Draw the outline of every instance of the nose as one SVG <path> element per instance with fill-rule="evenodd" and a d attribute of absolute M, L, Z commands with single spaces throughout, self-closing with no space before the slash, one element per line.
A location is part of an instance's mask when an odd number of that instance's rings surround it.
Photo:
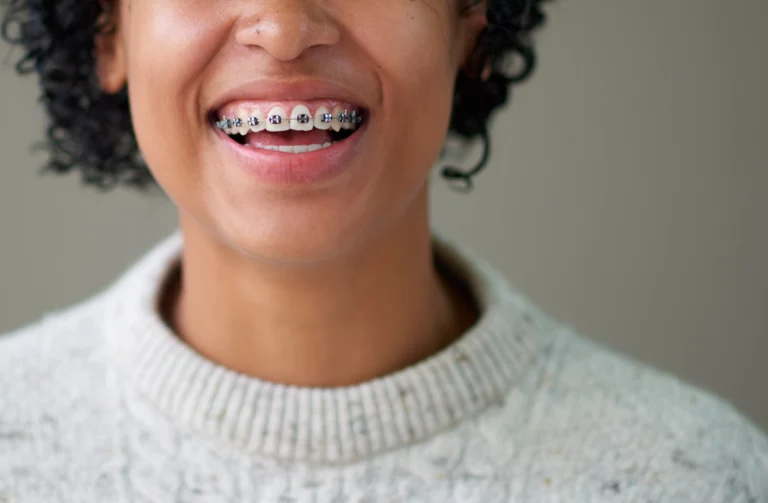
<path fill-rule="evenodd" d="M 261 48 L 278 60 L 289 61 L 296 59 L 311 47 L 336 44 L 340 37 L 340 30 L 334 20 L 317 4 L 316 0 L 262 0 L 251 2 L 249 11 L 236 26 L 236 41 L 244 46 Z"/>

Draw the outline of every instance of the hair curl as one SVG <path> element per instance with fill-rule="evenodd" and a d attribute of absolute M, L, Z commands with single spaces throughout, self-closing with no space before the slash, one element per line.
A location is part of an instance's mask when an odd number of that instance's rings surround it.
<path fill-rule="evenodd" d="M 2 38 L 13 46 L 21 46 L 23 54 L 16 64 L 16 71 L 22 75 L 37 73 L 41 89 L 41 100 L 49 119 L 46 134 L 47 139 L 42 145 L 50 154 L 42 170 L 63 173 L 79 170 L 86 184 L 108 189 L 122 184 L 142 189 L 154 185 L 154 179 L 141 157 L 133 131 L 126 88 L 114 95 L 103 92 L 96 77 L 94 53 L 95 37 L 109 27 L 109 13 L 104 10 L 106 3 L 101 0 L 0 0 L 6 7 L 2 22 Z M 459 190 L 471 190 L 473 177 L 487 164 L 490 151 L 489 121 L 493 112 L 506 103 L 512 86 L 528 78 L 533 71 L 536 63 L 532 32 L 544 23 L 543 0 L 488 0 L 488 26 L 481 33 L 467 70 L 461 70 L 457 78 L 449 131 L 467 140 L 481 138 L 484 147 L 482 159 L 471 171 L 465 172 L 453 167 L 445 167 L 441 173 Z M 484 68 L 491 69 L 487 79 L 479 78 Z M 481 0 L 472 0 L 465 10 L 473 7 Z"/>

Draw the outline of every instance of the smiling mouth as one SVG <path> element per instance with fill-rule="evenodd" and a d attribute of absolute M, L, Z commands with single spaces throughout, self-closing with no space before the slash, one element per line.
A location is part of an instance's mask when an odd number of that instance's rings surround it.
<path fill-rule="evenodd" d="M 313 110 L 304 105 L 296 105 L 289 114 L 283 106 L 274 106 L 265 112 L 259 108 L 238 108 L 228 116 L 224 113 L 216 114 L 211 119 L 213 126 L 224 133 L 230 140 L 248 148 L 294 154 L 299 154 L 326 149 L 346 140 L 358 132 L 364 124 L 365 110 L 339 106 L 318 106 Z"/>

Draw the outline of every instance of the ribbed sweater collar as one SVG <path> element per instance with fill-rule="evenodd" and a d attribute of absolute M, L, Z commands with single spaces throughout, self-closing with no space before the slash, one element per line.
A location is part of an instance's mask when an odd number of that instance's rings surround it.
<path fill-rule="evenodd" d="M 487 408 L 501 403 L 533 359 L 539 344 L 536 319 L 526 299 L 516 293 L 495 270 L 470 251 L 433 234 L 434 257 L 465 281 L 481 308 L 480 320 L 456 341 L 431 357 L 394 373 L 351 386 L 332 388 L 315 388 L 284 385 L 242 375 L 207 360 L 182 341 L 165 325 L 158 311 L 158 298 L 165 278 L 177 264 L 184 243 L 178 230 L 130 268 L 108 291 L 107 330 L 113 353 L 126 384 L 178 426 L 211 435 L 244 451 L 269 457 L 323 463 L 346 462 L 412 444 L 451 428 Z"/>

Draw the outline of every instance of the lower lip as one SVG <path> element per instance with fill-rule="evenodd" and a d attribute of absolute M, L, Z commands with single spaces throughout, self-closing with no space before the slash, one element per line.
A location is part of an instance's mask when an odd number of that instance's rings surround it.
<path fill-rule="evenodd" d="M 215 129 L 218 143 L 223 146 L 225 155 L 234 158 L 234 162 L 244 167 L 246 172 L 265 184 L 280 186 L 298 186 L 315 185 L 335 179 L 351 168 L 354 159 L 358 152 L 358 146 L 368 124 L 363 124 L 353 135 L 324 149 L 296 154 L 249 147 L 237 143 L 219 129 Z"/>

